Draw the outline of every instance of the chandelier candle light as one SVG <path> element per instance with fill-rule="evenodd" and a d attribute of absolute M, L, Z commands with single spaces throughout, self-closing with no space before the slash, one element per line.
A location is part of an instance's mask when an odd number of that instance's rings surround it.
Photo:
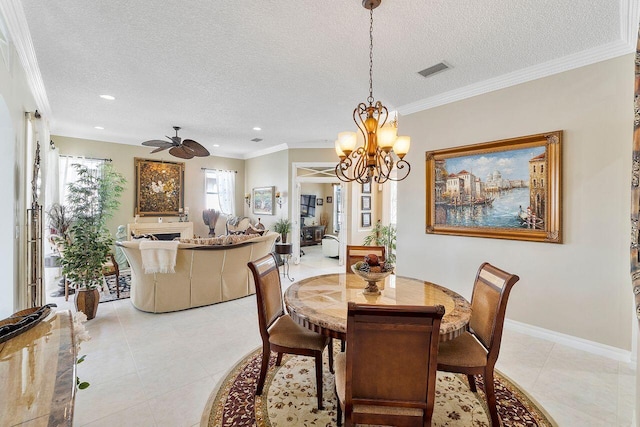
<path fill-rule="evenodd" d="M 373 9 L 380 5 L 381 0 L 363 0 L 362 6 L 370 10 L 370 20 L 369 95 L 366 103 L 359 103 L 353 113 L 353 118 L 360 132 L 340 132 L 335 143 L 335 150 L 340 159 L 335 169 L 336 176 L 342 181 L 364 183 L 374 181 L 382 184 L 388 180 L 400 181 L 406 178 L 410 172 L 410 165 L 404 158 L 410 147 L 410 138 L 406 136 L 397 136 L 397 117 L 387 123 L 389 114 L 387 108 L 379 101 L 375 101 L 373 95 Z M 394 167 L 397 172 L 393 175 Z"/>

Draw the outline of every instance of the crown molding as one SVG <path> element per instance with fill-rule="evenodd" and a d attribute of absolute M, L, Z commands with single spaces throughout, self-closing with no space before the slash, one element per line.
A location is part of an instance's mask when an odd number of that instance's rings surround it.
<path fill-rule="evenodd" d="M 398 107 L 398 112 L 402 115 L 407 115 L 454 102 L 502 89 L 578 68 L 633 52 L 636 47 L 630 48 L 628 44 L 622 41 L 616 41 L 599 47 L 563 57 L 556 60 L 550 61 L 470 85 L 428 98 Z"/>
<path fill-rule="evenodd" d="M 5 20 L 11 39 L 27 77 L 27 81 L 39 111 L 47 121 L 51 121 L 51 110 L 45 88 L 36 57 L 35 51 L 22 5 L 19 0 L 0 0 L 0 10 Z"/>
<path fill-rule="evenodd" d="M 469 98 L 556 74 L 596 63 L 630 53 L 635 52 L 638 34 L 640 8 L 637 0 L 619 0 L 620 20 L 620 40 L 603 45 L 596 48 L 587 50 L 513 72 L 418 101 L 398 107 L 399 114 L 406 115 Z"/>
<path fill-rule="evenodd" d="M 281 144 L 266 148 L 262 150 L 250 153 L 243 156 L 245 160 L 262 156 L 289 149 L 289 148 L 288 144 L 284 143 L 285 144 Z"/>

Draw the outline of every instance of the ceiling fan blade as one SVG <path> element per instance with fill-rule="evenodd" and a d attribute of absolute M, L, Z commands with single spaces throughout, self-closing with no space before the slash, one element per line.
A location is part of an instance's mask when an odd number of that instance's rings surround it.
<path fill-rule="evenodd" d="M 166 147 L 161 147 L 157 148 L 152 151 L 151 150 L 151 154 L 159 152 L 166 150 L 166 149 L 171 147 L 171 145 L 170 145 Z"/>
<path fill-rule="evenodd" d="M 149 140 L 147 141 L 142 142 L 142 145 L 147 146 L 161 147 L 168 148 L 174 145 L 170 143 L 165 141 L 159 140 Z"/>
<path fill-rule="evenodd" d="M 185 139 L 182 144 L 191 150 L 195 156 L 202 157 L 206 157 L 210 155 L 210 152 L 204 147 L 199 143 L 193 140 L 189 139 Z"/>
<path fill-rule="evenodd" d="M 184 159 L 190 159 L 194 157 L 194 153 L 182 146 L 177 146 L 179 147 L 174 147 L 169 150 L 169 153 L 174 156 L 177 157 Z"/>

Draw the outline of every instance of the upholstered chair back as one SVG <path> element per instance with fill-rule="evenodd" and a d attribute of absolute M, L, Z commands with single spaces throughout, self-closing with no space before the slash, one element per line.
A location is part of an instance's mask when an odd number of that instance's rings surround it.
<path fill-rule="evenodd" d="M 499 350 L 507 304 L 508 298 L 512 287 L 520 278 L 516 275 L 508 273 L 488 263 L 483 263 L 480 267 L 476 276 L 471 303 L 472 313 L 469 325 L 476 338 L 482 343 L 485 348 L 497 354 Z"/>
<path fill-rule="evenodd" d="M 363 246 L 347 245 L 346 254 L 346 273 L 352 273 L 351 266 L 359 261 L 363 261 L 365 256 L 370 254 L 374 254 L 378 256 L 381 260 L 385 259 L 385 246 Z"/>
<path fill-rule="evenodd" d="M 259 326 L 262 334 L 268 337 L 267 330 L 278 318 L 284 314 L 280 276 L 275 257 L 271 253 L 248 264 L 254 278 L 256 289 L 256 294 L 258 305 Z"/>
<path fill-rule="evenodd" d="M 352 302 L 348 306 L 346 365 L 345 416 L 354 423 L 373 424 L 393 424 L 407 415 L 414 419 L 430 420 L 435 396 L 436 372 L 440 324 L 445 311 L 443 307 L 368 305 L 359 305 Z"/>

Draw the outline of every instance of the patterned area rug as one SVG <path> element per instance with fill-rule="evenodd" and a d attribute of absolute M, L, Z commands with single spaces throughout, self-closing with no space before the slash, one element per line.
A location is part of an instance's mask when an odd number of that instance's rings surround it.
<path fill-rule="evenodd" d="M 307 357 L 284 355 L 281 367 L 275 367 L 275 353 L 271 357 L 270 366 L 262 396 L 254 396 L 256 384 L 260 369 L 261 349 L 257 349 L 239 362 L 220 383 L 209 399 L 201 421 L 201 427 L 235 426 L 281 427 L 290 426 L 336 426 L 336 398 L 334 392 L 333 375 L 329 373 L 325 356 L 324 386 L 323 390 L 324 410 L 317 411 L 314 359 Z M 481 387 L 482 383 L 478 381 L 478 393 L 471 393 L 465 376 L 438 372 L 436 395 L 432 426 L 489 426 L 488 412 Z M 542 407 L 525 394 L 517 385 L 498 372 L 495 380 L 499 414 L 504 426 L 557 426 Z"/>
<path fill-rule="evenodd" d="M 130 290 L 131 276 L 130 271 L 121 271 L 119 277 L 119 282 L 118 284 L 120 292 L 120 298 L 117 297 L 116 288 L 116 276 L 111 276 L 107 277 L 106 280 L 110 292 L 107 295 L 105 292 L 101 292 L 100 297 L 100 303 L 112 301 L 119 299 L 123 299 L 130 298 Z"/>

